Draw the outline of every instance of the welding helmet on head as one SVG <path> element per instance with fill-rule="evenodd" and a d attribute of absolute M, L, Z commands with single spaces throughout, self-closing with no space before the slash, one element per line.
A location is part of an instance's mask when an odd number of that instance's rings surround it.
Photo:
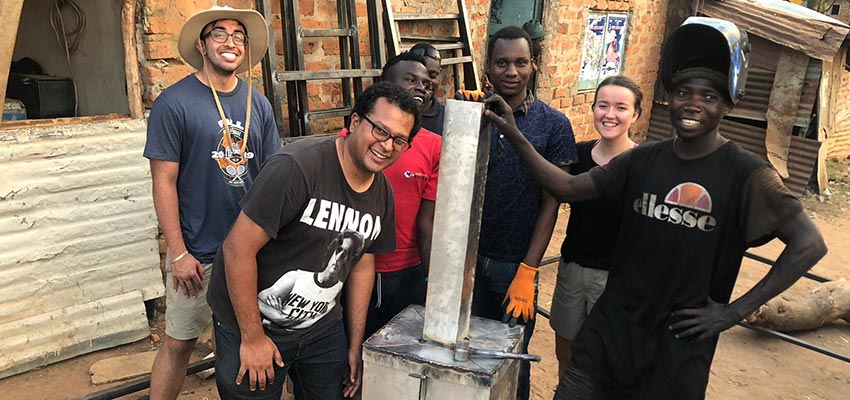
<path fill-rule="evenodd" d="M 668 39 L 663 51 L 660 72 L 662 83 L 666 91 L 670 92 L 674 88 L 673 79 L 676 73 L 686 68 L 707 67 L 721 73 L 727 77 L 728 95 L 733 104 L 743 97 L 747 77 L 748 61 L 750 46 L 746 32 L 740 29 L 734 24 L 728 21 L 704 17 L 690 17 L 674 31 Z"/>

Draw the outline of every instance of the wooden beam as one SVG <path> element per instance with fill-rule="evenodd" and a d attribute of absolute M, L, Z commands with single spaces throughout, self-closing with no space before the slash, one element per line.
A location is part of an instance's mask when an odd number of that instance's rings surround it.
<path fill-rule="evenodd" d="M 0 105 L 4 104 L 9 72 L 14 51 L 17 35 L 23 4 L 23 0 L 0 0 L 0 26 L 4 27 L 3 33 L 0 37 Z"/>
<path fill-rule="evenodd" d="M 823 61 L 821 79 L 818 92 L 817 111 L 818 121 L 817 138 L 822 144 L 818 152 L 816 177 L 818 186 L 818 194 L 824 195 L 828 186 L 828 173 L 826 167 L 826 161 L 829 148 L 829 140 L 834 131 L 835 113 L 838 112 L 836 101 L 840 84 L 840 77 L 843 72 L 843 64 L 848 50 L 845 46 L 835 57 L 831 62 Z"/>
<path fill-rule="evenodd" d="M 774 84 L 770 96 L 767 113 L 767 128 L 765 142 L 768 160 L 783 178 L 789 178 L 788 161 L 790 150 L 792 132 L 796 118 L 796 111 L 799 107 L 800 98 L 805 80 L 805 76 L 810 57 L 801 52 L 784 47 L 779 56 Z"/>
<path fill-rule="evenodd" d="M 144 107 L 142 101 L 141 81 L 140 77 L 137 48 L 135 16 L 136 14 L 136 4 L 138 0 L 125 0 L 122 7 L 122 19 L 121 24 L 124 53 L 125 74 L 128 103 L 131 118 L 138 119 L 144 118 Z"/>

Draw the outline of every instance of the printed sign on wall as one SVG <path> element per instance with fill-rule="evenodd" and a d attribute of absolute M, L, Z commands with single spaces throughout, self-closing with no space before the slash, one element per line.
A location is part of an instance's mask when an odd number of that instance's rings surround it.
<path fill-rule="evenodd" d="M 625 39 L 627 34 L 628 20 L 628 14 L 622 13 L 610 13 L 591 11 L 588 16 L 583 45 L 582 61 L 579 80 L 579 91 L 593 90 L 601 80 L 608 76 L 619 74 L 621 70 L 625 48 Z"/>

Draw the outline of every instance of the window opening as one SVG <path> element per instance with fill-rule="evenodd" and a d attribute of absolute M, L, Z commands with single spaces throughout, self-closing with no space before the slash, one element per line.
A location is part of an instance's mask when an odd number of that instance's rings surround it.
<path fill-rule="evenodd" d="M 91 116 L 111 114 L 129 115 L 121 24 L 122 1 L 106 0 L 26 0 L 23 4 L 8 78 L 3 120 L 36 119 Z"/>

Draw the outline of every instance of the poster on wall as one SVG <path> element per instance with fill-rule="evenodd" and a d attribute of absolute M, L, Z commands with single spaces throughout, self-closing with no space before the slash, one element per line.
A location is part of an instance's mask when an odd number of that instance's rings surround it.
<path fill-rule="evenodd" d="M 608 76 L 615 75 L 620 73 L 625 52 L 625 39 L 627 34 L 628 20 L 628 14 L 622 13 L 608 13 L 591 11 L 588 16 L 584 38 L 582 60 L 579 81 L 579 91 L 593 90 L 599 82 Z"/>

